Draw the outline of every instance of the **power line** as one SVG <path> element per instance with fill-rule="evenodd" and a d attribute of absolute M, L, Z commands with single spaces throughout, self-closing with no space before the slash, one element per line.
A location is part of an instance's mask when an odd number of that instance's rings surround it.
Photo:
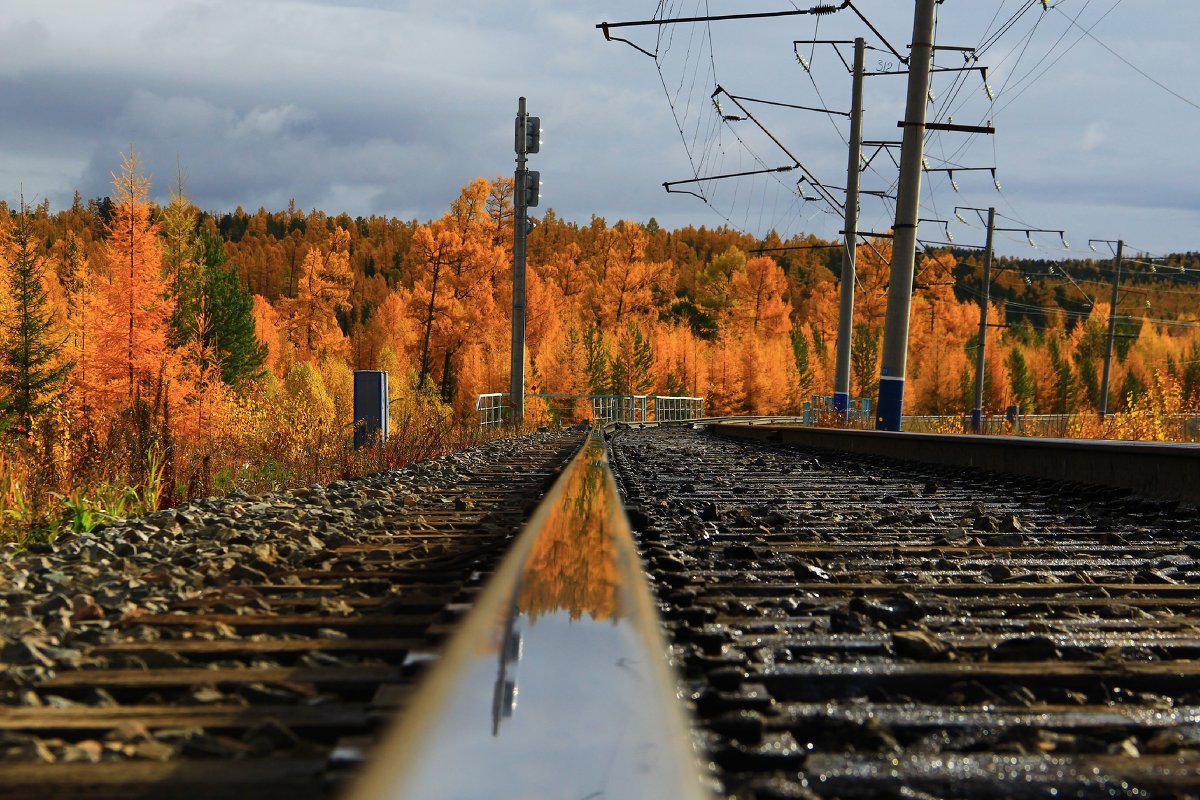
<path fill-rule="evenodd" d="M 1200 105 L 1170 88 L 1144 71 L 1099 39 L 1091 32 L 1091 28 L 1085 29 L 1078 25 L 1076 20 L 1068 18 L 1070 23 L 1081 30 L 1083 34 L 1094 41 L 1123 63 L 1157 86 L 1193 108 L 1200 110 Z"/>

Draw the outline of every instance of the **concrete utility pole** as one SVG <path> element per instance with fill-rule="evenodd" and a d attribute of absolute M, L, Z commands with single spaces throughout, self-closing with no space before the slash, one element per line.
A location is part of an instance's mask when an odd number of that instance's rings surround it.
<path fill-rule="evenodd" d="M 1106 418 L 1109 393 L 1109 387 L 1112 361 L 1116 331 L 1116 312 L 1119 296 L 1119 287 L 1123 256 L 1123 240 L 1118 240 L 1116 251 L 1107 340 L 1107 345 L 1104 363 L 1099 406 L 1099 415 L 1101 422 Z"/>
<path fill-rule="evenodd" d="M 980 316 L 974 390 L 974 401 L 972 413 L 972 430 L 976 433 L 982 433 L 982 407 L 985 372 L 985 355 L 992 260 L 993 260 L 993 241 L 995 226 L 995 207 L 989 207 L 982 279 L 982 292 L 980 304 Z"/>
<path fill-rule="evenodd" d="M 865 40 L 859 36 L 854 43 L 854 64 L 844 224 L 844 247 L 842 257 L 840 304 L 833 402 L 840 419 L 846 419 L 849 403 L 850 366 L 853 329 L 853 310 L 856 276 L 856 253 L 859 201 L 861 146 L 862 136 L 861 132 L 865 51 Z"/>
<path fill-rule="evenodd" d="M 528 143 L 526 131 L 528 119 L 525 97 L 520 97 L 515 128 L 516 169 L 514 179 L 514 234 L 511 355 L 510 368 L 510 390 L 511 424 L 518 427 L 523 420 L 525 329 L 526 317 L 526 239 L 528 231 L 526 185 L 528 181 L 527 159 Z"/>
<path fill-rule="evenodd" d="M 918 220 L 924 140 L 932 58 L 936 0 L 916 0 L 913 35 L 910 50 L 908 90 L 902 140 L 896 219 L 893 229 L 893 248 L 883 344 L 876 428 L 881 430 L 900 431 L 901 423 Z"/>

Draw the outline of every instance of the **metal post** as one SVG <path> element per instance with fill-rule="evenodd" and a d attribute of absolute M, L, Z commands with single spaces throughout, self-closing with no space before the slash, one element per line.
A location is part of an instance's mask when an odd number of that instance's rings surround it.
<path fill-rule="evenodd" d="M 851 347 L 853 331 L 853 310 L 856 273 L 856 250 L 860 177 L 862 104 L 865 51 L 865 40 L 860 37 L 855 39 L 853 80 L 844 226 L 844 247 L 842 257 L 839 318 L 833 402 L 835 410 L 842 420 L 846 419 L 849 403 Z"/>
<path fill-rule="evenodd" d="M 1099 407 L 1099 415 L 1101 422 L 1106 418 L 1109 393 L 1110 377 L 1116 330 L 1116 312 L 1119 295 L 1119 287 L 1123 255 L 1123 240 L 1118 240 L 1117 244 L 1111 300 L 1106 353 L 1104 362 Z"/>
<path fill-rule="evenodd" d="M 972 413 L 972 430 L 976 433 L 982 433 L 982 407 L 985 372 L 985 357 L 988 311 L 990 296 L 990 282 L 993 253 L 993 242 L 995 223 L 995 207 L 989 207 L 982 281 L 982 291 L 980 305 L 980 315 L 974 391 L 974 401 Z"/>
<path fill-rule="evenodd" d="M 882 354 L 881 374 L 876 422 L 876 429 L 898 431 L 901 427 L 910 312 L 914 269 L 925 128 L 932 57 L 936 0 L 916 0 L 913 35 L 910 51 L 908 89 L 902 141 L 896 219 L 893 229 L 893 248 Z"/>
<path fill-rule="evenodd" d="M 516 169 L 514 179 L 514 231 L 512 321 L 510 374 L 510 389 L 511 423 L 518 427 L 523 421 L 525 332 L 526 314 L 526 252 L 527 218 L 526 198 L 523 189 L 527 165 L 527 146 L 525 132 L 527 114 L 525 97 L 520 97 L 516 122 Z"/>

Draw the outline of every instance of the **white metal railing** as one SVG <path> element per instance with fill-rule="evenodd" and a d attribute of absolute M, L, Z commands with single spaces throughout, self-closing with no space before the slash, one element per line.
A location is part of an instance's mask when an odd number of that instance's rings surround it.
<path fill-rule="evenodd" d="M 702 397 L 670 396 L 653 396 L 653 407 L 654 419 L 664 421 L 696 419 L 703 416 L 703 405 L 704 401 Z"/>
<path fill-rule="evenodd" d="M 552 420 L 561 424 L 573 424 L 584 421 L 595 423 L 687 420 L 700 418 L 703 414 L 704 397 L 628 395 L 587 395 L 552 393 L 526 394 L 526 416 L 530 416 L 533 410 L 531 400 L 543 402 Z M 503 424 L 509 411 L 508 393 L 488 393 L 477 396 L 475 407 L 481 427 Z"/>
<path fill-rule="evenodd" d="M 508 393 L 488 393 L 477 396 L 475 407 L 479 417 L 480 426 L 487 426 L 501 424 L 504 419 L 504 413 L 507 406 Z"/>

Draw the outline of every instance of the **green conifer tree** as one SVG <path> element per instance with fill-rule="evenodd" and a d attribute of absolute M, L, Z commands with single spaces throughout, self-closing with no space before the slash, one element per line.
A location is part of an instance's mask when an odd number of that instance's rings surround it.
<path fill-rule="evenodd" d="M 1058 338 L 1047 337 L 1047 345 L 1050 358 L 1050 362 L 1054 375 L 1054 383 L 1053 406 L 1047 411 L 1057 414 L 1070 413 L 1074 411 L 1080 388 L 1080 384 L 1072 369 L 1070 360 L 1063 355 Z"/>
<path fill-rule="evenodd" d="M 178 348 L 188 344 L 198 335 L 202 338 L 204 347 L 197 350 L 210 352 L 219 364 L 221 380 L 227 385 L 237 387 L 260 375 L 268 348 L 256 337 L 252 296 L 241 283 L 235 267 L 227 264 L 223 241 L 218 234 L 202 230 L 199 237 L 200 258 L 196 270 L 197 276 L 191 287 L 179 296 L 172 322 L 172 345 Z M 208 324 L 202 326 L 197 324 L 202 308 Z"/>
<path fill-rule="evenodd" d="M 58 359 L 65 344 L 65 338 L 55 333 L 55 323 L 44 283 L 43 260 L 36 255 L 32 242 L 34 233 L 30 217 L 22 199 L 21 209 L 10 237 L 13 255 L 8 271 L 8 285 L 12 306 L 0 322 L 3 345 L 0 349 L 0 384 L 8 390 L 0 407 L 19 433 L 28 434 L 34 417 L 51 408 L 74 364 Z"/>
<path fill-rule="evenodd" d="M 1036 386 L 1033 377 L 1028 368 L 1027 363 L 1019 347 L 1014 346 L 1007 361 L 1009 371 L 1011 395 L 1016 404 L 1020 406 L 1022 414 L 1035 413 Z"/>
<path fill-rule="evenodd" d="M 812 368 L 809 344 L 802 327 L 796 325 L 791 332 L 791 339 L 794 361 L 798 376 L 798 396 L 802 401 L 810 396 L 814 377 Z"/>

